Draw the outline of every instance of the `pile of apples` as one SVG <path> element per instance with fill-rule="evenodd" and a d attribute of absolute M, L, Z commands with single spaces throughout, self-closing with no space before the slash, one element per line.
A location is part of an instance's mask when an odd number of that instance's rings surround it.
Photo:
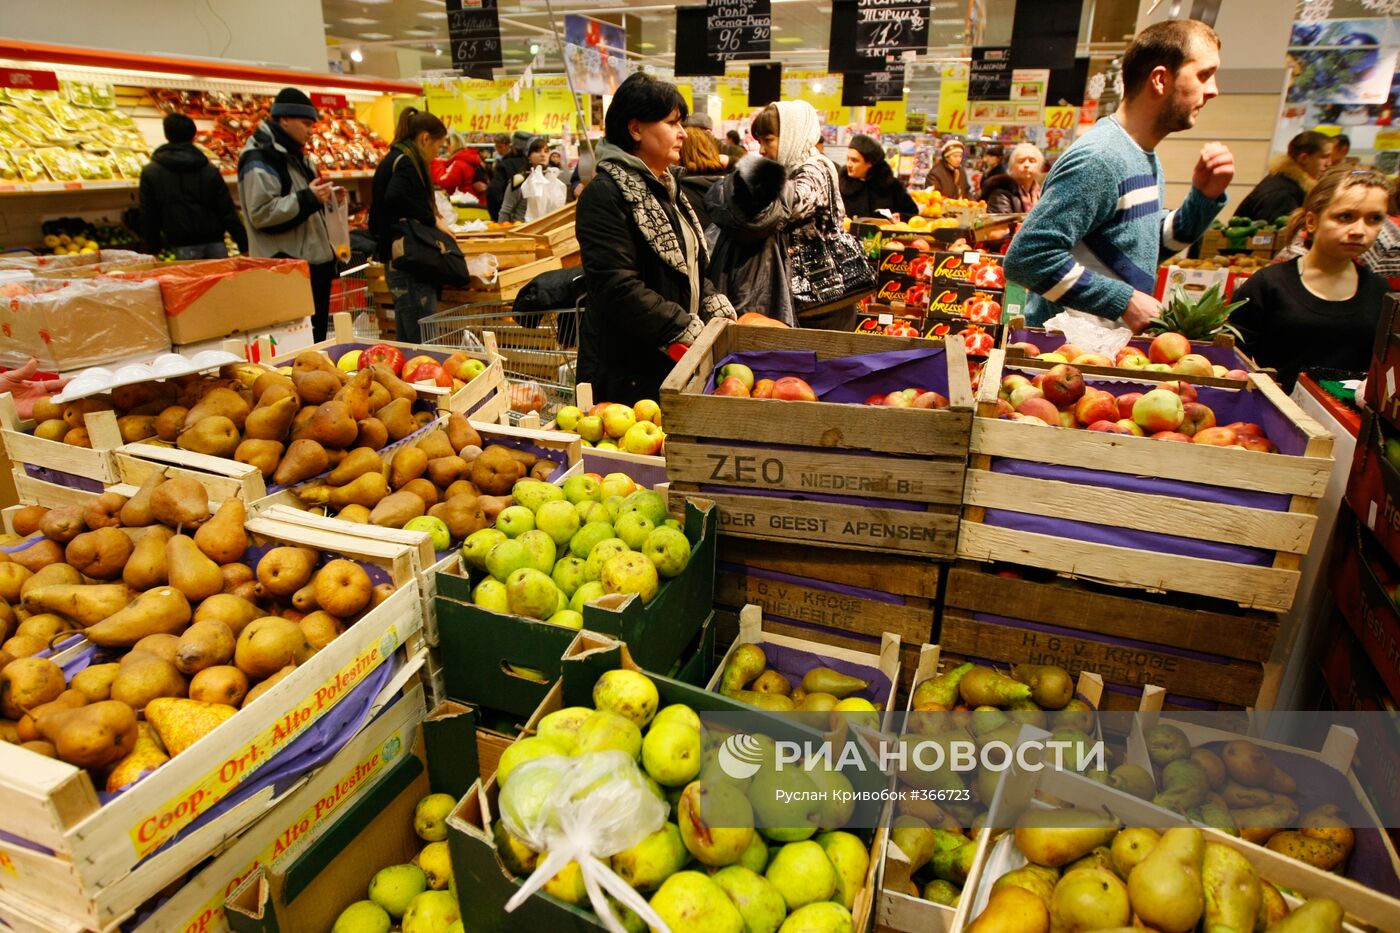
<path fill-rule="evenodd" d="M 560 409 L 556 416 L 556 425 L 559 430 L 578 434 L 584 446 L 604 450 L 620 450 L 640 455 L 659 456 L 664 452 L 665 433 L 662 429 L 662 413 L 658 403 L 650 399 L 642 399 L 632 406 L 607 402 L 596 403 L 586 413 L 576 406 L 567 406 Z"/>
<path fill-rule="evenodd" d="M 888 407 L 903 407 L 929 409 L 941 409 L 949 407 L 949 399 L 935 391 L 912 387 L 884 394 L 878 393 L 872 395 L 865 400 L 864 404 L 868 405 Z"/>
<path fill-rule="evenodd" d="M 998 417 L 1045 426 L 1086 429 L 1091 431 L 1146 437 L 1162 440 L 1272 452 L 1276 449 L 1256 422 L 1239 422 L 1218 426 L 1214 410 L 1199 401 L 1195 385 L 1179 381 L 1166 382 L 1147 392 L 1130 392 L 1118 396 L 1087 385 L 1079 369 L 1063 362 L 1032 379 L 1020 374 L 1008 374 L 1002 378 L 998 401 Z"/>
<path fill-rule="evenodd" d="M 1205 356 L 1192 352 L 1191 340 L 1179 333 L 1169 332 L 1155 336 L 1145 354 L 1140 348 L 1130 345 L 1126 346 L 1111 359 L 1105 355 L 1085 352 L 1072 344 L 1067 343 L 1051 352 L 1042 352 L 1034 343 L 1020 342 L 1009 344 L 1007 349 L 1016 348 L 1029 358 L 1036 358 L 1044 362 L 1067 363 L 1079 366 L 1113 367 L 1154 372 L 1166 372 L 1199 377 L 1210 377 L 1242 381 L 1248 378 L 1248 372 L 1213 363 Z"/>
<path fill-rule="evenodd" d="M 383 868 L 372 877 L 364 899 L 353 903 L 339 914 L 330 933 L 387 933 L 395 925 L 404 933 L 464 933 L 448 844 L 446 820 L 457 802 L 449 794 L 430 794 L 419 800 L 415 808 L 413 827 L 416 834 L 426 844 L 410 862 Z"/>
<path fill-rule="evenodd" d="M 729 363 L 721 367 L 717 375 L 717 386 L 712 394 L 719 396 L 745 397 L 803 401 L 818 401 L 815 392 L 805 380 L 795 376 L 783 376 L 776 380 L 764 378 L 756 381 L 752 369 L 745 364 Z"/>
<path fill-rule="evenodd" d="M 91 771 L 96 785 L 115 792 L 136 782 L 250 704 L 391 594 L 392 584 L 375 585 L 361 564 L 303 547 L 274 546 L 254 563 L 246 559 L 250 546 L 242 500 L 228 499 L 211 515 L 206 489 L 191 477 L 164 479 L 156 474 L 130 499 L 109 491 L 82 508 L 21 508 L 13 518 L 19 538 L 6 544 L 10 551 L 0 568 L 0 738 Z M 91 664 L 69 675 L 42 653 L 78 634 L 99 649 Z"/>
<path fill-rule="evenodd" d="M 814 760 L 805 766 L 773 767 L 777 748 L 766 734 L 728 736 L 707 728 L 693 708 L 679 703 L 661 708 L 657 685 L 643 673 L 621 669 L 604 672 L 592 690 L 593 707 L 566 707 L 542 717 L 535 735 L 517 741 L 502 754 L 495 779 L 501 790 L 493 836 L 502 864 L 516 877 L 528 877 L 548 854 L 532 849 L 511 827 L 524 828 L 550 818 L 544 801 L 565 797 L 554 790 L 575 769 L 587 774 L 605 765 L 613 770 L 609 785 L 630 784 L 647 801 L 648 819 L 665 817 L 656 830 L 608 859 L 609 867 L 644 897 L 673 933 L 745 933 L 751 931 L 798 933 L 853 933 L 852 907 L 869 871 L 869 847 L 845 827 L 855 810 L 851 785 L 841 773 Z M 590 901 L 577 862 L 570 862 L 544 886 L 546 892 L 578 906 Z M 736 751 L 760 765 L 744 778 L 731 777 L 722 763 Z M 646 930 L 639 916 L 612 901 L 626 930 Z M 589 788 L 570 799 L 587 808 Z"/>

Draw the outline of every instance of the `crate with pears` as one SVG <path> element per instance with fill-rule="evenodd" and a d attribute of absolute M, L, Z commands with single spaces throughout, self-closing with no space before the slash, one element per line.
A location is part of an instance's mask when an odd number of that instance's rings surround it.
<path fill-rule="evenodd" d="M 625 645 L 584 630 L 571 646 L 560 678 L 490 779 L 477 783 L 447 819 L 462 906 L 481 931 L 524 929 L 721 931 L 867 929 L 875 901 L 877 872 L 886 836 L 879 823 L 884 803 L 850 799 L 884 786 L 873 764 L 861 773 L 816 764 L 793 774 L 808 787 L 847 788 L 851 793 L 784 806 L 776 789 L 782 768 L 753 766 L 735 777 L 723 763 L 731 753 L 760 758 L 774 750 L 773 742 L 818 743 L 826 736 L 787 717 L 755 712 L 734 700 L 644 671 L 634 663 Z M 550 830 L 550 824 L 572 826 L 569 835 Z M 739 735 L 737 716 L 753 731 Z"/>
<path fill-rule="evenodd" d="M 11 512 L 7 521 L 22 538 L 5 546 L 0 682 L 0 785 L 10 803 L 9 838 L 0 841 L 0 853 L 13 868 L 4 888 L 29 900 L 57 899 L 65 914 L 102 929 L 263 813 L 287 788 L 268 781 L 285 767 L 320 765 L 411 677 L 420 664 L 421 602 L 408 548 L 384 542 L 340 538 L 246 514 L 242 500 L 229 497 L 212 510 L 207 488 L 183 475 L 144 487 L 129 498 L 116 493 L 93 494 L 87 505 L 29 506 Z"/>
<path fill-rule="evenodd" d="M 1274 933 L 1340 933 L 1344 930 L 1393 928 L 1400 904 L 1388 895 L 1210 827 L 1193 826 L 1184 817 L 1039 759 L 1015 764 L 1004 775 L 951 929 L 973 933 L 1007 929 L 1045 931 L 1054 929 L 1265 930 Z"/>

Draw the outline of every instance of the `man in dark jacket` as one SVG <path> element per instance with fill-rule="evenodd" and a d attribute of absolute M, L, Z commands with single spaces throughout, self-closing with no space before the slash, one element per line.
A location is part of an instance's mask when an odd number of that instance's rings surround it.
<path fill-rule="evenodd" d="M 1334 140 L 1324 134 L 1313 131 L 1306 131 L 1294 137 L 1290 142 L 1286 153 L 1271 160 L 1268 173 L 1246 197 L 1235 211 L 1236 216 L 1269 222 L 1288 215 L 1300 207 L 1316 182 L 1333 164 Z"/>
<path fill-rule="evenodd" d="M 178 259 L 225 258 L 228 254 L 224 239 L 225 232 L 232 238 L 242 254 L 248 251 L 248 238 L 226 182 L 204 153 L 193 144 L 196 128 L 194 122 L 185 114 L 171 113 L 162 122 L 167 143 L 155 150 L 151 161 L 142 170 L 139 188 L 142 235 L 153 254 L 170 247 Z"/>
<path fill-rule="evenodd" d="M 510 181 L 516 174 L 526 171 L 529 161 L 527 148 L 534 137 L 532 133 L 525 131 L 516 131 L 511 138 L 512 147 L 508 154 L 498 157 L 492 168 L 492 178 L 487 191 L 487 207 L 493 220 L 498 219 L 503 201 Z"/>

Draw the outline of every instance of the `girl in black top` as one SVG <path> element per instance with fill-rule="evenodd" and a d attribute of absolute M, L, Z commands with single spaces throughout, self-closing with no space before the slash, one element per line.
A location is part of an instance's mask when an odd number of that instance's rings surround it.
<path fill-rule="evenodd" d="M 1282 385 L 1291 390 L 1300 372 L 1314 367 L 1359 372 L 1366 370 L 1388 283 L 1356 261 L 1373 245 L 1387 217 L 1389 187 L 1387 179 L 1377 172 L 1339 168 L 1325 174 L 1309 193 L 1302 207 L 1295 212 L 1284 239 L 1287 243 L 1300 228 L 1308 231 L 1310 250 L 1301 257 L 1273 265 L 1252 276 L 1235 294 L 1235 300 L 1249 300 L 1230 317 L 1243 338 L 1245 348 L 1261 366 L 1277 368 Z"/>
<path fill-rule="evenodd" d="M 377 241 L 376 258 L 386 265 L 386 282 L 394 299 L 395 311 L 395 337 L 400 342 L 421 343 L 419 321 L 437 311 L 438 290 L 435 284 L 421 281 L 392 267 L 392 242 L 404 235 L 405 221 L 413 220 L 428 226 L 436 226 L 450 234 L 450 229 L 436 214 L 429 164 L 435 159 L 447 135 L 446 127 L 436 115 L 408 107 L 401 114 L 393 143 L 378 167 L 373 178 L 369 227 Z"/>

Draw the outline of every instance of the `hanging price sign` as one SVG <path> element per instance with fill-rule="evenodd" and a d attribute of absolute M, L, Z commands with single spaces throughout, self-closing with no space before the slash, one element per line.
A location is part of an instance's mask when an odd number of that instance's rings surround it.
<path fill-rule="evenodd" d="M 868 71 L 889 55 L 927 51 L 929 31 L 929 0 L 838 0 L 833 5 L 829 59 L 828 68 L 834 72 Z"/>
<path fill-rule="evenodd" d="M 771 11 L 770 0 L 707 0 L 706 52 L 710 57 L 721 61 L 759 59 L 768 59 L 771 46 Z"/>
<path fill-rule="evenodd" d="M 453 67 L 469 76 L 490 79 L 491 68 L 503 66 L 502 50 L 496 0 L 447 0 L 448 25 Z"/>

